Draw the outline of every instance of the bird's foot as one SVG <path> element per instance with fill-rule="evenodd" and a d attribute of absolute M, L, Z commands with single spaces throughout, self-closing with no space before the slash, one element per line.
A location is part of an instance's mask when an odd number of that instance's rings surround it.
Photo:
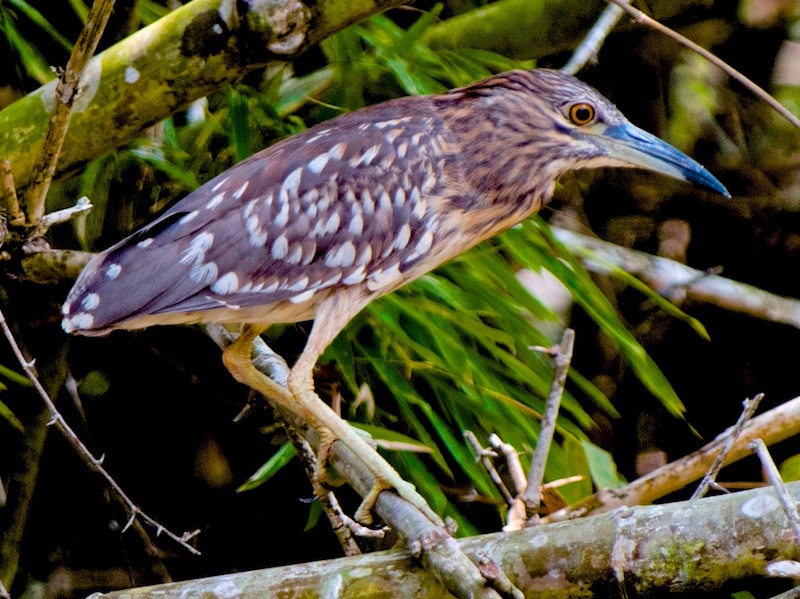
<path fill-rule="evenodd" d="M 322 417 L 325 421 L 323 426 L 316 426 L 320 436 L 320 442 L 318 447 L 315 477 L 317 482 L 326 480 L 327 474 L 326 468 L 333 443 L 338 440 L 351 450 L 364 464 L 375 479 L 370 490 L 364 497 L 354 516 L 355 521 L 367 524 L 372 524 L 371 510 L 374 506 L 381 492 L 385 490 L 393 490 L 401 497 L 421 511 L 436 525 L 443 526 L 443 521 L 416 490 L 415 486 L 402 478 L 398 472 L 369 444 L 362 434 L 337 415 L 311 391 L 303 391 L 302 394 L 313 395 L 314 402 L 306 395 L 300 402 L 304 404 L 324 405 L 323 414 L 317 413 L 317 417 Z M 337 420 L 330 420 L 333 416 Z"/>

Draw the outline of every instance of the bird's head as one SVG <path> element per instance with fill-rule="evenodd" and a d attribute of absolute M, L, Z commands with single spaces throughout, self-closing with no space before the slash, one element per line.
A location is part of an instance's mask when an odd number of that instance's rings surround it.
<path fill-rule="evenodd" d="M 639 167 L 691 183 L 730 197 L 725 187 L 701 165 L 659 138 L 635 126 L 610 102 L 596 90 L 572 76 L 546 69 L 511 71 L 456 92 L 484 106 L 483 115 L 488 128 L 487 134 L 506 157 L 504 162 L 508 171 L 502 174 L 505 186 L 514 177 L 526 178 L 539 177 L 544 185 L 569 170 L 604 167 Z"/>

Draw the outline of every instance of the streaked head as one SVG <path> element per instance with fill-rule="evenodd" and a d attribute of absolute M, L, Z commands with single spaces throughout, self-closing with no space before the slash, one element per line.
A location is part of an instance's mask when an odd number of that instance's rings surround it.
<path fill-rule="evenodd" d="M 476 125 L 481 116 L 488 126 L 483 127 L 483 138 L 493 145 L 498 156 L 496 164 L 503 163 L 506 169 L 495 178 L 506 187 L 511 179 L 540 179 L 544 185 L 570 170 L 605 167 L 634 167 L 646 169 L 697 185 L 730 197 L 724 186 L 701 165 L 667 143 L 631 124 L 617 108 L 593 88 L 571 76 L 553 70 L 537 69 L 529 71 L 512 71 L 452 93 L 468 101 L 465 113 L 476 106 L 472 99 L 485 108 L 482 115 L 464 116 L 462 126 L 456 128 L 464 132 Z M 478 134 L 473 132 L 476 154 L 486 151 L 486 144 L 479 143 Z"/>

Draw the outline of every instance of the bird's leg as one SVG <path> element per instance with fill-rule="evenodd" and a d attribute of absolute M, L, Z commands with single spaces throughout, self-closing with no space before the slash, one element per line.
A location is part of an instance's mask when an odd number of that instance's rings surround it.
<path fill-rule="evenodd" d="M 323 471 L 327 462 L 319 457 L 326 456 L 333 442 L 339 440 L 358 456 L 375 478 L 375 486 L 365 498 L 356 514 L 356 520 L 368 521 L 370 510 L 382 490 L 395 489 L 399 495 L 418 508 L 437 525 L 444 525 L 439 517 L 416 491 L 413 485 L 404 480 L 359 433 L 337 415 L 314 391 L 312 372 L 319 356 L 338 331 L 332 332 L 331 328 L 317 323 L 338 321 L 342 319 L 319 318 L 319 311 L 305 350 L 289 374 L 288 390 L 253 367 L 251 356 L 253 340 L 267 327 L 256 325 L 246 325 L 236 340 L 223 353 L 224 363 L 235 379 L 255 390 L 300 417 L 317 430 L 321 438 L 316 467 L 318 478 L 324 479 Z"/>
<path fill-rule="evenodd" d="M 412 484 L 404 480 L 396 471 L 366 440 L 319 398 L 314 390 L 312 370 L 321 351 L 316 343 L 313 331 L 304 351 L 292 369 L 288 381 L 289 387 L 299 408 L 300 415 L 305 418 L 313 414 L 312 421 L 320 434 L 320 449 L 318 453 L 317 476 L 324 476 L 325 459 L 333 442 L 340 441 L 358 456 L 375 478 L 375 483 L 355 514 L 355 520 L 368 523 L 372 520 L 369 513 L 382 490 L 393 489 L 402 497 L 420 510 L 437 525 L 443 525 L 441 519 L 428 505 Z"/>
<path fill-rule="evenodd" d="M 291 370 L 287 384 L 299 408 L 298 412 L 318 429 L 322 437 L 320 454 L 325 455 L 334 441 L 339 440 L 358 456 L 375 478 L 374 486 L 364 499 L 356 514 L 356 520 L 369 522 L 369 513 L 382 490 L 393 489 L 403 498 L 424 513 L 435 524 L 442 526 L 442 520 L 428 505 L 412 484 L 404 480 L 367 441 L 315 393 L 312 373 L 318 358 L 347 322 L 359 312 L 371 298 L 359 294 L 357 289 L 349 294 L 345 292 L 333 296 L 317 305 L 314 323 L 304 350 Z M 324 468 L 324 461 L 318 457 L 317 472 Z"/>

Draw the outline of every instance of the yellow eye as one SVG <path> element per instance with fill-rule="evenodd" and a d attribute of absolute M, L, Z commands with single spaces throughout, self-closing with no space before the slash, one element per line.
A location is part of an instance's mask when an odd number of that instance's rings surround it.
<path fill-rule="evenodd" d="M 577 103 L 569 107 L 568 111 L 568 115 L 571 121 L 576 125 L 580 126 L 585 125 L 594 120 L 596 113 L 594 106 L 587 103 Z"/>

